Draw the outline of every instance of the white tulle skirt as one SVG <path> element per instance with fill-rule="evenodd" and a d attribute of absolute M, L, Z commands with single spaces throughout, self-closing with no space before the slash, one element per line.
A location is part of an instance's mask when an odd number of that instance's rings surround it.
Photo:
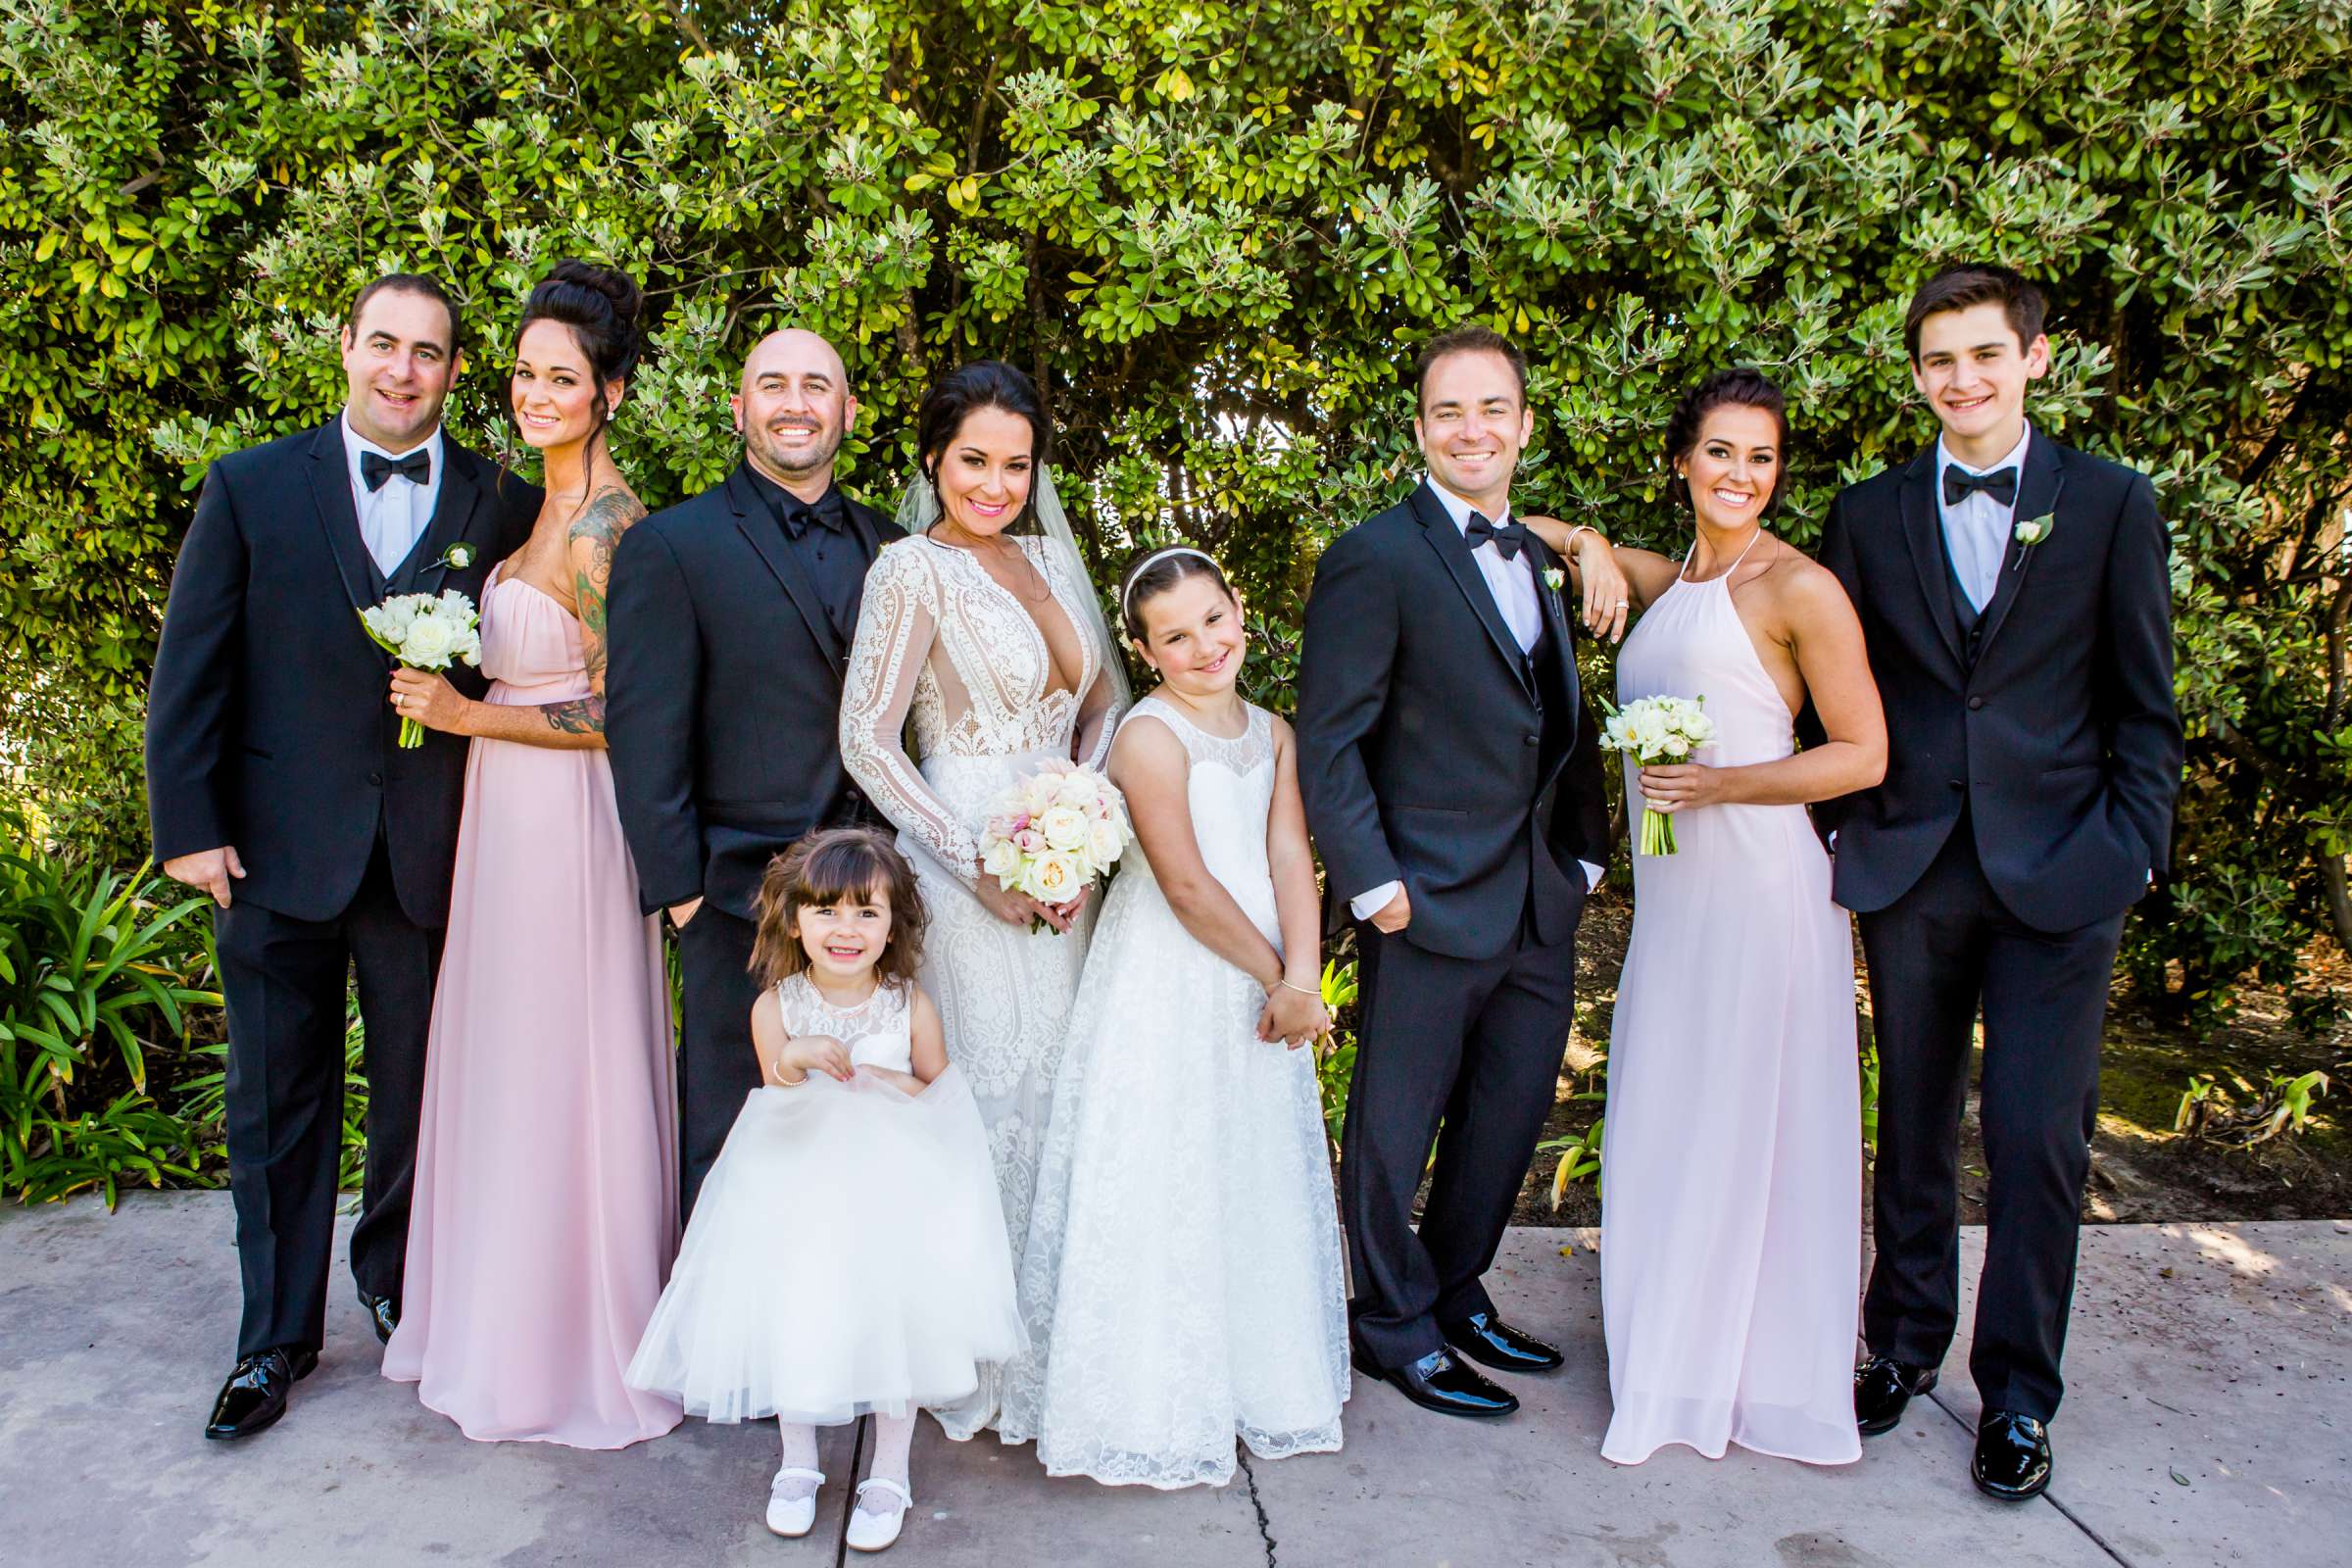
<path fill-rule="evenodd" d="M 977 1106 L 961 1074 L 952 1065 L 918 1097 L 864 1075 L 847 1085 L 813 1074 L 805 1086 L 754 1090 L 703 1188 L 671 1276 L 626 1375 L 631 1386 L 674 1396 L 690 1414 L 724 1423 L 769 1416 L 823 1426 L 964 1398 L 976 1389 L 982 1363 L 1002 1362 L 1025 1348 L 1002 1209 Z"/>

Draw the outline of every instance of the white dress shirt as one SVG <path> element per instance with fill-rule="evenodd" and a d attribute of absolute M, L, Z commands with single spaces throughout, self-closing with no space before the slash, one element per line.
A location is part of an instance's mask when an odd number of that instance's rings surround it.
<path fill-rule="evenodd" d="M 347 413 L 339 421 L 347 459 L 347 469 L 362 537 L 379 571 L 389 578 L 407 558 L 432 517 L 444 470 L 443 431 L 437 425 L 420 448 L 430 457 L 428 480 L 421 486 L 397 473 L 386 477 L 380 489 L 370 491 L 363 476 L 362 454 L 373 452 L 387 459 L 403 458 L 362 438 L 352 427 Z"/>
<path fill-rule="evenodd" d="M 1472 553 L 1496 606 L 1523 654 L 1534 648 L 1542 628 L 1542 614 L 1535 575 L 1534 554 L 1523 549 L 1515 559 L 1505 560 L 1492 539 L 1480 543 Z M 1425 474 L 1424 481 L 1465 538 L 1476 507 Z M 1393 899 L 1402 883 L 1391 880 L 1350 899 L 1350 909 L 1358 919 L 1368 919 Z M 1580 859 L 1590 889 L 1597 886 L 1602 869 Z M 1501 515 L 1488 519 L 1497 529 L 1511 520 L 1507 504 Z"/>
<path fill-rule="evenodd" d="M 1939 435 L 1936 447 L 1934 487 L 1946 547 L 1954 574 L 1974 609 L 1981 613 L 1993 597 L 2011 539 L 2015 515 L 2014 505 L 2006 506 L 1981 490 L 1970 493 L 1955 505 L 1944 502 L 1943 473 L 1948 465 L 1976 476 L 2007 467 L 2015 468 L 2022 488 L 2024 465 L 2033 433 L 2029 421 L 2014 448 L 2005 457 L 1982 467 L 1952 458 Z"/>

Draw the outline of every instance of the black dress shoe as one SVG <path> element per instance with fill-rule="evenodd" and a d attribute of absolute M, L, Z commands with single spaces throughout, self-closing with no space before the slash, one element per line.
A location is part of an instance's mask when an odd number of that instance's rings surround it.
<path fill-rule="evenodd" d="M 278 1348 L 243 1357 L 222 1387 L 204 1434 L 207 1439 L 222 1440 L 246 1437 L 265 1429 L 283 1416 L 292 1385 L 315 1369 L 318 1358 L 315 1350 Z"/>
<path fill-rule="evenodd" d="M 1867 1356 L 1854 1373 L 1854 1406 L 1859 1432 L 1866 1436 L 1883 1434 L 1897 1425 L 1911 1396 L 1928 1393 L 1937 1385 L 1936 1369 L 1922 1368 L 1874 1353 Z"/>
<path fill-rule="evenodd" d="M 1352 1361 L 1357 1372 L 1389 1382 L 1415 1404 L 1446 1414 L 1481 1417 L 1505 1415 L 1519 1408 L 1519 1399 L 1443 1348 L 1400 1368 L 1384 1370 L 1357 1353 Z"/>
<path fill-rule="evenodd" d="M 369 1318 L 379 1343 L 388 1344 L 398 1325 L 400 1314 L 399 1303 L 395 1298 L 373 1296 L 366 1292 L 360 1292 L 359 1298 L 364 1310 Z"/>
<path fill-rule="evenodd" d="M 1450 1347 L 1476 1361 L 1504 1371 L 1532 1373 L 1555 1370 L 1563 1364 L 1564 1356 L 1558 1349 L 1499 1320 L 1491 1313 L 1481 1312 L 1451 1323 L 1441 1324 L 1441 1332 Z"/>
<path fill-rule="evenodd" d="M 2043 1421 L 2015 1412 L 1995 1410 L 1986 1412 L 1981 1421 L 1971 1474 L 1979 1490 L 2001 1500 L 2022 1501 L 2042 1494 L 2051 1477 L 2054 1459 Z"/>

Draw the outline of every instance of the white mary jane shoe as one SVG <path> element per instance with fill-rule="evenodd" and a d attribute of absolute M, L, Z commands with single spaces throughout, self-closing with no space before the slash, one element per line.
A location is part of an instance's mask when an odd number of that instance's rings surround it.
<path fill-rule="evenodd" d="M 860 1503 L 868 1489 L 880 1489 L 896 1494 L 900 1506 L 887 1513 L 873 1513 L 858 1507 L 853 1509 L 846 1533 L 846 1544 L 852 1549 L 863 1552 L 878 1552 L 892 1545 L 900 1537 L 906 1511 L 913 1501 L 909 1489 L 898 1481 L 881 1477 L 870 1477 L 856 1488 L 856 1495 Z"/>
<path fill-rule="evenodd" d="M 771 1495 L 765 1512 L 765 1525 L 771 1533 L 783 1538 L 801 1538 L 812 1529 L 816 1508 L 816 1491 L 825 1480 L 823 1473 L 808 1469 L 789 1466 L 779 1469 L 771 1483 Z M 806 1481 L 812 1484 L 808 1494 L 797 1498 L 784 1496 L 781 1492 L 785 1484 L 794 1481 Z"/>

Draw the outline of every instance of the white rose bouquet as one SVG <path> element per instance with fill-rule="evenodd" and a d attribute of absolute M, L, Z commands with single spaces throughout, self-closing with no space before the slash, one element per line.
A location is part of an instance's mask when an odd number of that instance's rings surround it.
<path fill-rule="evenodd" d="M 480 665 L 479 610 L 466 595 L 449 589 L 438 595 L 416 594 L 394 596 L 359 613 L 368 637 L 406 667 L 419 671 L 442 672 L 461 662 L 469 666 Z M 413 750 L 422 744 L 423 728 L 415 718 L 403 717 L 399 738 L 399 746 Z"/>
<path fill-rule="evenodd" d="M 1716 724 L 1703 710 L 1704 698 L 1690 699 L 1660 696 L 1640 699 L 1620 709 L 1602 703 L 1608 713 L 1599 744 L 1603 750 L 1630 755 L 1642 766 L 1684 762 L 1716 739 Z M 1644 805 L 1638 853 L 1666 857 L 1678 853 L 1673 818 Z"/>
<path fill-rule="evenodd" d="M 1102 773 L 1073 763 L 1048 761 L 1037 772 L 1006 787 L 997 801 L 981 832 L 982 869 L 1010 889 L 1049 905 L 1065 905 L 1104 875 L 1121 855 L 1131 835 L 1120 792 Z M 1051 928 L 1042 920 L 1032 920 L 1032 931 Z"/>

